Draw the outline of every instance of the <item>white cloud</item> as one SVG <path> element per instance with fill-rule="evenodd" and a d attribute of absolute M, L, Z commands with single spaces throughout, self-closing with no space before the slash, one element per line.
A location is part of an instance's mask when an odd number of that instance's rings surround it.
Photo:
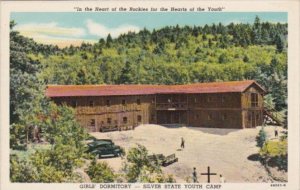
<path fill-rule="evenodd" d="M 114 38 L 118 37 L 121 34 L 128 33 L 129 31 L 133 32 L 137 32 L 141 29 L 139 27 L 132 25 L 122 25 L 116 28 L 109 28 L 101 24 L 97 23 L 92 20 L 88 19 L 86 23 L 87 23 L 87 28 L 89 33 L 96 36 L 101 37 L 106 37 L 109 33 Z"/>
<path fill-rule="evenodd" d="M 52 22 L 50 23 L 32 23 L 17 25 L 15 28 L 15 30 L 19 31 L 22 35 L 35 39 L 35 38 L 43 36 L 62 37 L 74 37 L 72 38 L 80 37 L 85 35 L 85 30 L 82 28 L 68 27 L 64 27 L 58 26 L 57 22 Z"/>
<path fill-rule="evenodd" d="M 57 26 L 59 25 L 55 22 L 52 22 L 48 23 L 33 23 L 23 24 L 17 25 L 14 29 L 14 30 L 19 31 L 21 35 L 31 38 L 33 38 L 36 42 L 46 44 L 50 44 L 57 45 L 60 47 L 65 47 L 71 45 L 79 46 L 83 41 L 86 42 L 93 43 L 96 41 L 92 40 L 84 39 L 85 35 L 86 37 L 86 32 L 84 28 L 67 27 Z"/>

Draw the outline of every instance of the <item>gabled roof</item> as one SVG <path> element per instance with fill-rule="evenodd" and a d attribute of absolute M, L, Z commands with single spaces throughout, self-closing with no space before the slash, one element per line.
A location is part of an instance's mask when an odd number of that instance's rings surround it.
<path fill-rule="evenodd" d="M 239 92 L 244 92 L 252 85 L 256 86 L 257 89 L 258 87 L 263 94 L 266 91 L 257 83 L 253 80 L 246 80 L 244 81 L 216 82 L 206 83 L 198 83 L 182 85 L 48 85 L 46 91 L 46 97 L 58 97 L 81 96 L 106 96 L 129 95 L 139 95 L 162 94 L 168 94 L 181 93 L 186 94 L 209 93 L 216 93 Z"/>

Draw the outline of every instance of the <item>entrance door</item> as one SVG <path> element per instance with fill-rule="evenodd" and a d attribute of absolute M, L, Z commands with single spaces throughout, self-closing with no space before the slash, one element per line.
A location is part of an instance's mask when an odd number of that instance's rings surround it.
<path fill-rule="evenodd" d="M 185 122 L 186 122 L 186 113 L 185 115 L 184 111 L 158 111 L 157 114 L 157 124 L 181 124 Z"/>
<path fill-rule="evenodd" d="M 253 128 L 256 127 L 257 123 L 256 115 L 254 111 L 250 112 L 248 114 L 248 126 L 249 128 Z"/>
<path fill-rule="evenodd" d="M 172 112 L 172 123 L 176 124 L 180 123 L 180 113 L 178 112 Z"/>

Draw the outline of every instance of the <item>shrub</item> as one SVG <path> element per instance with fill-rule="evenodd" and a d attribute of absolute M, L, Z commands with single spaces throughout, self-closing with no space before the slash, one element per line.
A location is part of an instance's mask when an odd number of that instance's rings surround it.
<path fill-rule="evenodd" d="M 124 163 L 123 169 L 128 182 L 132 182 L 153 183 L 170 183 L 175 182 L 175 180 L 172 175 L 166 175 L 162 172 L 161 167 L 158 163 L 154 163 L 149 161 L 148 157 L 148 153 L 147 149 L 143 146 L 138 144 L 137 147 L 131 148 L 128 153 L 127 156 L 127 162 Z"/>
<path fill-rule="evenodd" d="M 276 166 L 277 166 L 279 170 L 283 170 L 287 171 L 287 160 L 288 156 L 287 149 L 287 139 L 283 139 L 285 140 L 275 141 L 270 141 L 266 142 L 260 151 L 260 153 L 263 158 L 268 165 L 273 167 Z"/>
<path fill-rule="evenodd" d="M 91 179 L 92 182 L 97 183 L 107 183 L 114 182 L 116 177 L 114 173 L 113 172 L 112 168 L 105 162 L 96 163 L 96 159 L 94 160 L 93 160 L 88 168 L 87 173 Z"/>
<path fill-rule="evenodd" d="M 266 140 L 266 132 L 264 131 L 264 127 L 262 127 L 259 132 L 258 136 L 256 138 L 257 146 L 261 148 L 262 148 Z"/>
<path fill-rule="evenodd" d="M 284 141 L 267 141 L 262 148 L 260 152 L 261 155 L 270 157 L 281 156 L 286 155 L 287 153 L 287 140 L 282 140 Z"/>

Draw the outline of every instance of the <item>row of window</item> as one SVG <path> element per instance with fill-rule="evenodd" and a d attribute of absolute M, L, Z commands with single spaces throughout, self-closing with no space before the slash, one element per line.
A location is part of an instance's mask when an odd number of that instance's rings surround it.
<path fill-rule="evenodd" d="M 95 120 L 96 119 L 91 119 L 89 123 L 90 126 L 93 127 L 96 125 Z M 127 117 L 123 117 L 122 123 L 125 124 L 129 123 L 128 122 L 128 118 Z M 137 115 L 137 122 L 140 122 L 138 123 L 142 122 L 142 117 L 141 115 Z M 112 118 L 107 118 L 107 124 L 112 124 Z M 119 121 L 115 120 L 115 124 L 119 123 L 117 122 Z M 104 124 L 104 121 L 102 121 L 101 124 Z"/>
<path fill-rule="evenodd" d="M 211 96 L 207 96 L 206 101 L 209 102 L 213 102 L 217 100 Z M 226 100 L 226 97 L 224 96 L 221 97 L 221 101 L 223 104 Z M 195 96 L 194 101 L 195 104 L 196 102 L 197 104 L 198 100 Z"/>
<path fill-rule="evenodd" d="M 94 107 L 95 103 L 92 99 L 90 102 L 89 100 L 89 107 Z M 73 100 L 71 104 L 72 107 L 77 107 L 77 101 Z M 111 100 L 106 100 L 106 104 L 104 104 L 108 107 L 112 106 L 111 105 Z M 122 101 L 122 105 L 124 106 L 126 105 L 126 101 L 124 98 Z M 140 105 L 141 103 L 140 99 L 137 99 L 136 101 L 137 105 Z"/>
<path fill-rule="evenodd" d="M 256 93 L 251 93 L 251 107 L 257 107 L 258 105 L 258 94 Z M 207 96 L 207 102 L 213 102 L 214 100 L 211 96 Z M 96 104 L 95 103 L 92 99 L 90 102 L 89 100 L 89 106 L 92 107 Z M 111 106 L 111 100 L 106 100 L 106 106 L 109 107 Z M 73 107 L 77 107 L 77 101 L 73 100 L 75 101 L 72 101 L 72 105 Z M 221 101 L 223 104 L 226 100 L 226 97 L 224 96 L 221 97 Z M 123 107 L 124 106 L 126 105 L 126 101 L 124 98 L 121 103 L 122 103 Z M 136 100 L 137 105 L 139 105 L 141 104 L 141 100 L 139 99 Z M 197 103 L 197 99 L 195 96 L 194 101 L 194 103 Z M 172 100 L 170 99 L 168 99 L 168 102 L 172 102 Z M 155 99 L 153 99 L 152 102 L 153 104 L 155 101 Z"/>
<path fill-rule="evenodd" d="M 227 114 L 225 113 L 221 115 L 221 118 L 223 121 L 227 119 Z M 207 114 L 207 118 L 208 120 L 212 120 L 213 118 L 212 114 Z M 199 119 L 200 117 L 199 113 L 198 115 L 197 113 L 195 116 L 195 119 Z"/>

